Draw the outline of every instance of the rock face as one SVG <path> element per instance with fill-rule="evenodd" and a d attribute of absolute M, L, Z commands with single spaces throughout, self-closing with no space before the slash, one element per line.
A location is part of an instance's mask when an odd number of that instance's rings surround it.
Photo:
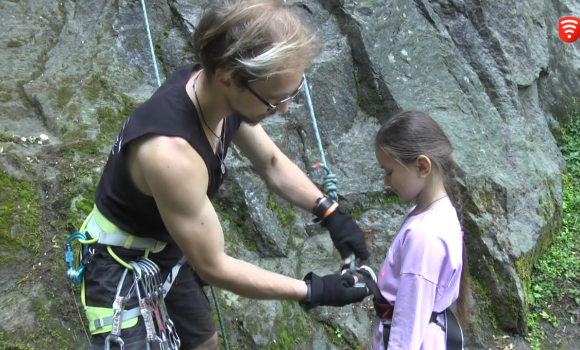
<path fill-rule="evenodd" d="M 473 280 L 474 321 L 467 335 L 473 349 L 487 349 L 494 328 L 526 335 L 530 265 L 560 227 L 562 159 L 551 132 L 572 93 L 580 88 L 578 44 L 564 44 L 557 35 L 557 18 L 580 13 L 580 3 L 569 0 L 539 0 L 488 2 L 473 0 L 391 0 L 387 1 L 291 0 L 318 29 L 325 46 L 321 56 L 307 74 L 327 164 L 336 174 L 344 205 L 366 231 L 372 255 L 371 265 L 379 267 L 409 205 L 382 191 L 382 174 L 374 160 L 373 139 L 381 118 L 401 109 L 420 109 L 429 113 L 440 123 L 456 147 L 464 198 L 465 234 Z M 67 283 L 61 249 L 68 234 L 78 229 L 92 205 L 92 194 L 111 144 L 124 118 L 156 89 L 157 83 L 140 0 L 103 0 L 48 2 L 9 0 L 0 3 L 0 219 L 0 313 L 7 322 L 0 325 L 0 349 L 48 348 L 57 344 L 63 349 L 78 349 L 87 343 L 77 290 Z M 226 236 L 229 255 L 301 279 L 307 272 L 332 273 L 339 267 L 339 257 L 325 231 L 311 223 L 310 215 L 293 208 L 271 193 L 234 148 L 228 160 L 231 175 L 215 202 Z M 307 315 L 293 303 L 249 300 L 218 289 L 228 340 L 236 349 L 357 349 L 370 348 L 370 316 L 362 305 L 319 309 Z M 161 81 L 177 67 L 191 61 L 187 40 L 204 8 L 203 2 L 179 0 L 146 0 L 146 5 Z M 289 113 L 269 119 L 262 125 L 282 150 L 317 182 L 321 182 L 323 171 L 311 169 L 321 158 L 304 94 L 294 100 Z"/>

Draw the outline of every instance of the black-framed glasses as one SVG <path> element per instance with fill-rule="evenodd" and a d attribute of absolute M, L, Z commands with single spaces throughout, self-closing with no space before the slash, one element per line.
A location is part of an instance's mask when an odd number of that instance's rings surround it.
<path fill-rule="evenodd" d="M 290 100 L 297 96 L 303 86 L 305 81 L 304 76 L 303 76 L 297 89 L 289 95 L 285 97 L 275 104 L 273 104 L 268 101 L 259 94 L 253 89 L 249 86 L 250 81 L 251 82 L 256 81 L 256 80 L 249 81 L 244 84 L 247 89 L 258 99 L 264 104 L 268 107 L 268 111 L 275 109 L 277 106 Z"/>

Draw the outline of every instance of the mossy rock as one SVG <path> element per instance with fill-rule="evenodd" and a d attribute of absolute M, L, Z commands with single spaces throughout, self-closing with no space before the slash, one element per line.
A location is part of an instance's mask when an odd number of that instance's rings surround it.
<path fill-rule="evenodd" d="M 16 155 L 8 154 L 0 158 L 0 237 L 2 243 L 0 265 L 0 275 L 8 278 L 1 278 L 8 284 L 0 292 L 1 307 L 0 313 L 9 320 L 0 329 L 0 349 L 30 350 L 55 348 L 76 350 L 81 346 L 83 329 L 76 306 L 75 298 L 71 298 L 70 287 L 63 288 L 67 283 L 65 275 L 66 267 L 62 254 L 62 243 L 58 240 L 65 237 L 57 234 L 48 222 L 53 212 L 47 209 L 47 201 L 41 196 L 43 181 L 38 175 L 39 170 L 34 163 L 28 163 Z M 58 318 L 53 317 L 58 314 Z"/>
<path fill-rule="evenodd" d="M 10 174 L 0 166 L 0 204 L 0 240 L 2 244 L 0 251 L 5 258 L 26 260 L 25 254 L 17 254 L 23 251 L 38 255 L 40 246 L 39 237 L 41 235 L 40 222 L 41 211 L 40 206 L 40 197 L 36 189 L 36 176 L 32 169 L 28 169 L 22 165 L 22 161 L 15 156 L 7 155 L 3 159 L 6 168 L 11 168 L 15 174 Z M 0 267 L 2 264 L 2 259 L 0 259 Z"/>

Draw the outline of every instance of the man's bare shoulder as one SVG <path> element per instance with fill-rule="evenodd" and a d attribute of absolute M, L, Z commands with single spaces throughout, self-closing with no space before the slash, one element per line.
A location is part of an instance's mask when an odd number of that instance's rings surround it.
<path fill-rule="evenodd" d="M 174 137 L 154 134 L 150 134 L 142 137 L 143 138 L 138 139 L 134 146 L 137 154 L 154 153 L 160 151 L 168 152 L 167 154 L 181 153 L 185 154 L 189 152 L 197 153 L 189 143 L 184 139 L 180 137 Z"/>
<path fill-rule="evenodd" d="M 147 181 L 162 181 L 160 182 L 173 181 L 194 181 L 198 184 L 208 181 L 207 170 L 205 163 L 197 151 L 183 138 L 158 135 L 148 135 L 137 142 L 134 146 L 133 153 L 134 159 Z"/>

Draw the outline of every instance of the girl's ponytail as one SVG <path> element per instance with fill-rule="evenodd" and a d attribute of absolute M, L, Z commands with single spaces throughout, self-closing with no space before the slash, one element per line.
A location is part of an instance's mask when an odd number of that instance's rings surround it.
<path fill-rule="evenodd" d="M 460 290 L 458 299 L 456 303 L 458 312 L 458 318 L 461 324 L 462 328 L 466 329 L 467 327 L 470 315 L 469 314 L 468 295 L 470 290 L 469 285 L 469 269 L 465 241 L 463 239 L 462 246 L 462 269 L 460 281 Z M 452 157 L 444 168 L 445 176 L 445 187 L 453 205 L 455 207 L 462 232 L 462 236 L 464 235 L 463 222 L 463 217 L 462 213 L 463 209 L 460 191 L 456 174 L 457 170 L 457 165 Z"/>

